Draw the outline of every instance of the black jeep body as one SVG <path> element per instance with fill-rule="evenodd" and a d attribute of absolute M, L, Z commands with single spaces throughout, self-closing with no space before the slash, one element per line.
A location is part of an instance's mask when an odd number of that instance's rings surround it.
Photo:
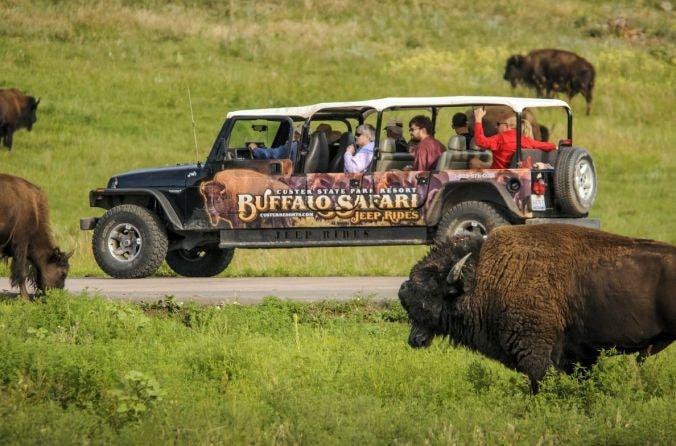
<path fill-rule="evenodd" d="M 90 191 L 90 206 L 107 210 L 102 217 L 82 218 L 80 225 L 85 230 L 94 229 L 93 250 L 97 262 L 106 273 L 119 278 L 144 277 L 153 274 L 164 260 L 176 273 L 186 276 L 211 276 L 222 272 L 229 264 L 235 248 L 262 248 L 426 244 L 461 231 L 477 231 L 486 234 L 499 225 L 556 222 L 598 226 L 598 221 L 587 218 L 596 194 L 596 172 L 590 153 L 572 145 L 572 117 L 570 107 L 560 100 L 492 97 L 443 97 L 435 98 L 396 98 L 273 109 L 247 110 L 229 113 L 204 163 L 132 171 L 111 177 L 106 187 Z M 437 130 L 448 126 L 450 113 L 461 111 L 468 113 L 476 106 L 505 110 L 517 116 L 517 132 L 521 129 L 522 121 L 536 109 L 545 109 L 542 115 L 549 119 L 557 113 L 565 124 L 558 127 L 563 133 L 557 150 L 549 152 L 522 148 L 517 138 L 517 150 L 508 169 L 490 169 L 491 153 L 472 146 L 459 147 L 453 136 L 433 171 L 405 170 L 413 161 L 412 153 L 396 151 L 382 132 L 387 118 L 396 117 L 401 123 L 417 113 L 430 116 Z M 375 154 L 369 169 L 362 173 L 344 173 L 342 161 L 347 146 L 354 143 L 355 128 L 368 122 L 376 129 Z M 279 159 L 254 158 L 253 145 L 260 148 L 277 148 L 288 155 Z M 470 170 L 468 160 L 474 156 L 486 161 L 483 168 Z M 294 142 L 294 129 L 302 129 L 299 140 Z M 486 133 L 495 122 L 485 122 Z"/>

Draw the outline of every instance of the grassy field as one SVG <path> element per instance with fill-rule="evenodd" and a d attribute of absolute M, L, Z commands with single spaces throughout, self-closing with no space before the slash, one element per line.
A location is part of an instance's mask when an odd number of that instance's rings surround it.
<path fill-rule="evenodd" d="M 674 417 L 676 371 L 675 346 L 638 366 L 634 357 L 606 355 L 586 378 L 549 374 L 537 396 L 530 396 L 526 378 L 486 358 L 438 339 L 428 350 L 412 350 L 405 345 L 408 329 L 405 313 L 399 304 L 383 305 L 363 298 L 343 303 L 290 304 L 271 298 L 258 306 L 197 307 L 166 300 L 140 307 L 113 303 L 96 297 L 54 293 L 39 303 L 0 301 L 0 444 L 146 444 L 150 445 L 267 444 L 453 445 L 458 444 L 557 444 L 670 445 L 676 440 Z"/>
<path fill-rule="evenodd" d="M 579 0 L 517 2 L 404 0 L 395 2 L 337 0 L 215 1 L 112 0 L 91 2 L 0 0 L 0 88 L 13 86 L 42 99 L 33 132 L 18 131 L 12 152 L 0 148 L 0 171 L 23 176 L 48 191 L 53 228 L 60 247 L 73 252 L 71 275 L 102 275 L 91 254 L 91 233 L 78 230 L 78 218 L 103 214 L 88 206 L 88 190 L 105 185 L 109 176 L 132 169 L 204 160 L 228 110 L 395 96 L 480 95 L 533 95 L 524 88 L 512 90 L 502 77 L 506 57 L 538 47 L 556 47 L 576 51 L 594 64 L 598 73 L 591 116 L 584 116 L 584 99 L 573 98 L 575 143 L 593 153 L 599 176 L 599 194 L 592 214 L 606 230 L 676 243 L 673 191 L 676 187 L 675 127 L 676 65 L 676 20 L 661 0 L 598 2 Z M 382 306 L 363 297 L 348 303 L 294 304 L 271 299 L 258 306 L 200 307 L 168 300 L 140 306 L 109 302 L 95 296 L 53 292 L 43 301 L 0 300 L 0 444 L 431 444 L 673 444 L 676 440 L 676 350 L 674 346 L 639 366 L 633 357 L 607 355 L 586 379 L 555 374 L 547 378 L 539 395 L 529 396 L 525 377 L 481 356 L 439 340 L 420 352 L 406 347 L 408 325 L 399 303 Z M 280 250 L 239 250 L 225 275 L 404 275 L 427 250 L 424 246 Z M 193 100 L 198 145 L 194 144 L 187 90 Z M 165 265 L 159 274 L 172 274 Z"/>
<path fill-rule="evenodd" d="M 676 94 L 674 13 L 663 10 L 658 0 L 637 2 L 533 1 L 528 8 L 480 0 L 459 8 L 441 1 L 408 0 L 384 6 L 377 2 L 325 1 L 285 1 L 175 2 L 151 1 L 67 2 L 0 0 L 4 23 L 0 31 L 1 87 L 15 86 L 42 99 L 33 132 L 18 131 L 13 152 L 0 150 L 0 169 L 33 181 L 48 190 L 54 229 L 61 247 L 74 251 L 72 275 L 102 275 L 91 254 L 91 233 L 78 230 L 79 217 L 101 215 L 103 210 L 88 208 L 88 190 L 105 185 L 109 176 L 135 168 L 204 160 L 228 110 L 383 97 L 468 94 L 489 95 L 533 95 L 526 88 L 513 89 L 501 78 L 507 56 L 546 46 L 572 49 L 590 60 L 598 70 L 592 116 L 584 116 L 584 98 L 573 98 L 575 142 L 593 153 L 599 173 L 599 194 L 591 217 L 601 218 L 603 229 L 676 243 L 676 227 L 672 196 L 676 183 L 676 160 L 670 148 L 676 136 L 673 106 Z M 405 274 L 426 248 L 393 248 L 307 249 L 287 251 L 238 251 L 226 275 Z M 194 143 L 188 99 L 189 89 L 195 116 L 198 148 Z M 159 273 L 172 274 L 166 266 Z"/>

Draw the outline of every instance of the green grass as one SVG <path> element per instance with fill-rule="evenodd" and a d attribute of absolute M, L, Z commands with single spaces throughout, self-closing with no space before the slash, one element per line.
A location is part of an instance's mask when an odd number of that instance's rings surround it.
<path fill-rule="evenodd" d="M 228 110 L 321 102 L 382 97 L 469 94 L 504 95 L 533 95 L 525 87 L 512 90 L 502 77 L 505 60 L 510 54 L 527 52 L 536 45 L 573 49 L 594 63 L 598 73 L 591 117 L 584 116 L 584 98 L 573 98 L 575 142 L 593 153 L 599 173 L 599 195 L 591 216 L 601 219 L 604 230 L 676 243 L 672 193 L 676 184 L 676 162 L 670 148 L 676 136 L 672 122 L 676 88 L 673 13 L 664 11 L 657 0 L 636 2 L 535 1 L 524 7 L 481 0 L 464 9 L 440 1 L 408 0 L 384 6 L 377 2 L 305 1 L 302 6 L 292 1 L 171 2 L 159 1 L 63 2 L 2 0 L 3 26 L 0 31 L 1 87 L 15 86 L 42 99 L 34 132 L 18 131 L 13 152 L 0 151 L 0 170 L 25 177 L 43 187 L 49 194 L 52 222 L 60 247 L 74 251 L 71 275 L 102 275 L 91 254 L 91 233 L 78 230 L 79 217 L 101 215 L 103 210 L 88 208 L 88 190 L 105 185 L 109 176 L 135 168 L 204 160 Z M 370 248 L 254 251 L 239 250 L 225 275 L 276 274 L 404 274 L 426 249 L 393 247 L 374 250 Z M 188 100 L 189 88 L 195 115 L 198 147 L 195 151 Z M 159 274 L 172 274 L 165 266 Z"/>
<path fill-rule="evenodd" d="M 33 132 L 18 131 L 13 151 L 0 150 L 0 170 L 27 178 L 48 191 L 53 230 L 61 248 L 73 251 L 71 275 L 102 275 L 91 254 L 91 233 L 78 230 L 78 218 L 103 214 L 88 207 L 88 190 L 104 186 L 109 176 L 135 168 L 204 160 L 228 110 L 395 96 L 480 95 L 533 95 L 523 87 L 513 91 L 501 77 L 507 56 L 540 47 L 573 49 L 596 65 L 597 79 L 591 117 L 585 116 L 583 98 L 573 98 L 575 143 L 592 152 L 599 172 L 599 194 L 592 214 L 607 231 L 676 242 L 673 191 L 676 186 L 676 160 L 673 155 L 676 43 L 673 13 L 662 10 L 659 0 L 605 2 L 536 0 L 525 4 L 480 0 L 464 5 L 443 1 L 357 2 L 348 0 L 260 1 L 139 1 L 73 2 L 1 0 L 0 87 L 13 86 L 42 99 Z M 0 444 L 672 444 L 676 436 L 673 413 L 676 366 L 674 346 L 639 366 L 633 357 L 608 355 L 586 380 L 557 374 L 548 377 L 539 396 L 529 396 L 526 378 L 484 357 L 439 340 L 426 350 L 408 349 L 404 310 L 396 303 L 383 307 L 364 299 L 343 303 L 294 304 L 271 299 L 259 306 L 200 307 L 167 301 L 143 307 L 112 303 L 95 296 L 55 292 L 39 303 L 0 300 Z M 225 275 L 274 275 L 405 274 L 426 251 L 425 246 L 238 251 Z M 190 88 L 199 147 L 195 151 L 188 100 Z M 158 274 L 172 274 L 165 265 Z"/>
<path fill-rule="evenodd" d="M 463 348 L 455 348 L 439 338 L 429 349 L 413 350 L 406 345 L 408 330 L 405 312 L 397 302 L 381 303 L 361 297 L 348 302 L 292 303 L 270 298 L 258 306 L 201 307 L 168 299 L 139 306 L 109 302 L 95 296 L 55 292 L 39 302 L 0 301 L 0 416 L 0 443 L 5 444 L 387 444 L 671 444 L 676 437 L 673 413 L 676 366 L 674 346 L 638 366 L 633 356 L 606 355 L 585 379 L 553 373 L 544 380 L 541 393 L 531 397 L 526 377 Z"/>

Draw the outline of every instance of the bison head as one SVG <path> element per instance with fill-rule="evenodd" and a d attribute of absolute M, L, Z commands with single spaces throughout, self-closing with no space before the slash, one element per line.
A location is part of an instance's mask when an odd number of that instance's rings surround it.
<path fill-rule="evenodd" d="M 507 59 L 505 71 L 502 79 L 509 81 L 512 87 L 516 87 L 519 83 L 523 81 L 525 73 L 524 74 L 524 69 L 526 62 L 526 57 L 522 55 L 512 55 Z"/>
<path fill-rule="evenodd" d="M 32 96 L 27 96 L 25 106 L 24 106 L 18 121 L 18 127 L 24 127 L 31 132 L 33 124 L 37 121 L 37 116 L 36 114 L 40 99 L 36 99 Z"/>
<path fill-rule="evenodd" d="M 35 283 L 38 289 L 44 292 L 48 289 L 56 288 L 63 289 L 65 286 L 65 282 L 69 269 L 69 259 L 73 253 L 64 253 L 57 246 L 48 253 L 46 263 L 39 268 L 35 268 Z"/>
<path fill-rule="evenodd" d="M 451 319 L 456 304 L 461 297 L 472 289 L 474 281 L 474 273 L 483 239 L 480 235 L 464 234 L 454 236 L 445 241 L 436 243 L 427 255 L 412 268 L 409 279 L 402 284 L 399 291 L 399 300 L 408 313 L 411 329 L 408 341 L 411 346 L 416 348 L 429 346 L 436 335 L 449 335 Z"/>

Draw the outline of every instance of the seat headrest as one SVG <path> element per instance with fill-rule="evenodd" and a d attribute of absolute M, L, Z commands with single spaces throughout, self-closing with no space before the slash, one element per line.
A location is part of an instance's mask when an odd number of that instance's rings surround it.
<path fill-rule="evenodd" d="M 394 153 L 396 150 L 396 144 L 394 139 L 392 138 L 385 138 L 380 141 L 379 145 L 379 149 L 381 152 L 388 153 Z"/>
<path fill-rule="evenodd" d="M 449 150 L 453 150 L 458 151 L 463 150 L 467 150 L 466 143 L 466 139 L 464 136 L 460 135 L 454 135 L 449 139 L 448 144 L 447 146 Z"/>

